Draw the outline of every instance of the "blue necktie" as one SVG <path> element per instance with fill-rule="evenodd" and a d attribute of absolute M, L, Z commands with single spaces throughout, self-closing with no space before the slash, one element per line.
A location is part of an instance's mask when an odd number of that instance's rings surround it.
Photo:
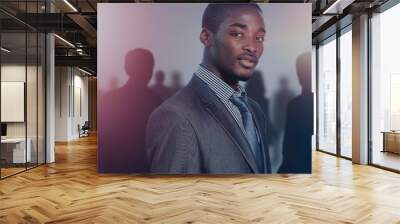
<path fill-rule="evenodd" d="M 232 96 L 231 98 L 231 102 L 238 108 L 242 116 L 242 120 L 246 134 L 247 139 L 251 147 L 252 152 L 254 156 L 258 167 L 260 172 L 263 172 L 263 158 L 261 150 L 260 144 L 257 137 L 257 132 L 255 124 L 255 122 L 251 113 L 248 107 L 248 105 L 245 98 L 241 96 Z"/>

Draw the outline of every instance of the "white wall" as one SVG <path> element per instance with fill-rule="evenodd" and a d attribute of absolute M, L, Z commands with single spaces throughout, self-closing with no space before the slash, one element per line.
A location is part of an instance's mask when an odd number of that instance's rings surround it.
<path fill-rule="evenodd" d="M 78 128 L 78 124 L 83 125 L 88 119 L 88 77 L 82 75 L 85 75 L 75 68 L 69 67 L 56 67 L 55 96 L 55 141 L 67 141 L 79 138 Z M 81 113 L 77 105 L 81 105 Z"/>
<path fill-rule="evenodd" d="M 44 138 L 45 132 L 44 128 L 45 124 L 44 100 L 45 100 L 44 91 L 44 82 L 43 80 L 44 76 L 41 66 L 36 66 L 14 63 L 12 64 L 3 64 L 1 67 L 1 82 L 24 82 L 26 86 L 26 101 L 22 107 L 20 113 L 26 113 L 26 120 L 19 122 L 6 122 L 7 126 L 7 137 L 12 138 L 24 138 L 26 135 L 29 140 L 31 149 L 32 161 L 36 163 L 36 158 L 39 158 L 39 163 L 44 163 L 44 158 L 45 142 Z M 17 113 L 17 111 L 6 111 L 9 110 L 13 110 L 12 108 L 2 107 L 1 110 L 13 113 Z M 2 98 L 7 98 L 7 95 L 2 95 Z"/>
<path fill-rule="evenodd" d="M 25 67 L 25 65 L 15 64 L 9 64 L 7 65 L 1 65 L 1 81 L 6 82 L 22 82 L 26 83 L 26 76 L 27 74 L 30 86 L 32 85 L 36 85 L 36 81 L 32 76 L 36 76 L 36 66 L 29 66 Z M 36 118 L 37 120 L 36 113 L 31 113 L 36 108 L 36 88 L 27 88 L 27 100 L 28 106 L 35 107 L 35 108 L 29 108 L 27 116 L 29 124 L 28 125 L 28 138 L 31 131 L 30 132 L 32 126 L 32 130 L 36 130 L 36 125 L 33 127 L 32 120 L 36 124 Z M 26 122 L 7 122 L 7 133 L 8 137 L 25 137 L 25 130 Z M 34 105 L 29 105 L 32 101 L 35 101 Z M 1 108 L 1 110 L 5 110 L 8 108 Z"/>
<path fill-rule="evenodd" d="M 78 128 L 77 129 L 78 124 L 83 125 L 85 121 L 88 121 L 88 104 L 89 106 L 88 99 L 88 77 L 86 76 L 84 77 L 80 75 L 83 73 L 78 73 L 78 76 L 76 73 L 77 70 L 75 70 L 74 81 L 73 86 L 74 84 L 74 90 L 73 94 L 74 94 L 73 98 L 75 102 L 74 102 L 70 104 L 74 104 L 74 108 L 72 108 L 72 114 L 71 127 L 72 127 L 71 131 L 71 135 L 75 138 L 79 137 Z"/>
<path fill-rule="evenodd" d="M 69 100 L 68 90 L 70 82 L 70 78 L 69 69 L 66 67 L 56 67 L 55 70 L 55 141 L 68 141 L 68 132 L 69 104 L 68 100 Z"/>
<path fill-rule="evenodd" d="M 2 65 L 1 68 L 1 81 L 11 81 L 26 82 L 25 78 L 26 74 L 26 68 L 24 63 L 24 65 L 14 64 L 11 64 L 7 65 Z M 7 122 L 7 137 L 25 137 L 25 122 Z M 1 108 L 1 110 L 6 110 L 6 108 Z M 28 66 L 28 70 L 32 69 Z M 30 74 L 30 72 L 27 73 Z"/>

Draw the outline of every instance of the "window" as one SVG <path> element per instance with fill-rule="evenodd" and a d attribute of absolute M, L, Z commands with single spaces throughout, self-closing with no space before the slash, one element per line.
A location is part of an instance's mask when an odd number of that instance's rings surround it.
<path fill-rule="evenodd" d="M 0 66 L 1 70 L 0 77 L 1 102 L 0 106 L 1 116 L 2 137 L 0 147 L 0 178 L 4 178 L 11 175 L 18 173 L 45 163 L 45 65 L 45 34 L 29 26 L 4 13 L 0 12 L 1 19 L 4 20 L 0 32 L 0 43 L 1 49 Z M 1 2 L 0 6 L 4 6 L 8 5 L 13 6 L 17 5 L 21 14 L 26 12 L 31 13 L 42 13 L 43 9 L 44 1 L 24 2 L 9 2 Z"/>
<path fill-rule="evenodd" d="M 318 120 L 318 149 L 325 151 L 332 153 L 336 153 L 336 83 L 336 40 L 334 35 L 332 38 L 325 43 L 319 46 L 318 51 L 319 60 L 318 73 Z"/>
<path fill-rule="evenodd" d="M 340 150 L 340 154 L 345 157 L 352 158 L 352 38 L 351 25 L 342 32 L 343 33 L 340 37 L 340 144 L 341 142 Z"/>
<path fill-rule="evenodd" d="M 393 169 L 400 170 L 400 83 L 400 65 L 399 61 L 400 43 L 400 32 L 398 32 L 398 23 L 400 20 L 400 5 L 397 5 L 379 14 L 376 14 L 372 17 L 371 22 L 372 45 L 371 54 L 372 64 L 371 79 L 371 97 L 370 101 L 371 107 L 370 115 L 372 124 L 371 123 L 372 156 L 371 154 L 373 164 Z"/>

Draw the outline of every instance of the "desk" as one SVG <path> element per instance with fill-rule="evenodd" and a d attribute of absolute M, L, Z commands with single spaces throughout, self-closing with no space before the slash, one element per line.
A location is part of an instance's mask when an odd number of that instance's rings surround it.
<path fill-rule="evenodd" d="M 31 162 L 31 148 L 32 142 L 30 138 L 28 138 L 26 142 L 28 143 L 25 152 L 25 138 L 7 138 L 5 139 L 1 139 L 1 155 L 6 161 L 6 163 L 20 163 Z"/>
<path fill-rule="evenodd" d="M 400 132 L 394 132 L 388 131 L 390 132 L 382 132 L 383 134 L 383 152 L 390 152 L 400 154 Z"/>

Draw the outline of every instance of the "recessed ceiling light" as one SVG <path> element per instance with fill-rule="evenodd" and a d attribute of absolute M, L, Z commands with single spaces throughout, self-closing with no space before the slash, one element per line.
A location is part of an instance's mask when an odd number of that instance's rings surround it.
<path fill-rule="evenodd" d="M 90 76 L 94 75 L 93 74 L 85 70 L 78 67 L 78 71 L 79 70 L 84 73 Z"/>
<path fill-rule="evenodd" d="M 332 13 L 330 11 L 336 7 L 337 7 L 337 6 L 341 0 L 337 0 L 332 4 L 325 10 L 324 11 L 322 14 Z"/>
<path fill-rule="evenodd" d="M 354 0 L 336 0 L 331 5 L 330 4 L 326 10 L 324 10 L 322 14 L 326 15 L 329 14 L 342 14 L 344 9 L 346 8 L 354 2 L 356 1 Z"/>
<path fill-rule="evenodd" d="M 78 10 L 69 2 L 67 1 L 69 0 L 64 0 L 64 1 L 73 11 L 78 12 Z"/>
<path fill-rule="evenodd" d="M 1 51 L 3 51 L 7 53 L 10 53 L 12 51 L 4 47 L 1 47 Z"/>
<path fill-rule="evenodd" d="M 65 43 L 73 48 L 75 48 L 75 45 L 74 45 L 70 42 L 60 36 L 56 34 L 53 35 Z"/>

